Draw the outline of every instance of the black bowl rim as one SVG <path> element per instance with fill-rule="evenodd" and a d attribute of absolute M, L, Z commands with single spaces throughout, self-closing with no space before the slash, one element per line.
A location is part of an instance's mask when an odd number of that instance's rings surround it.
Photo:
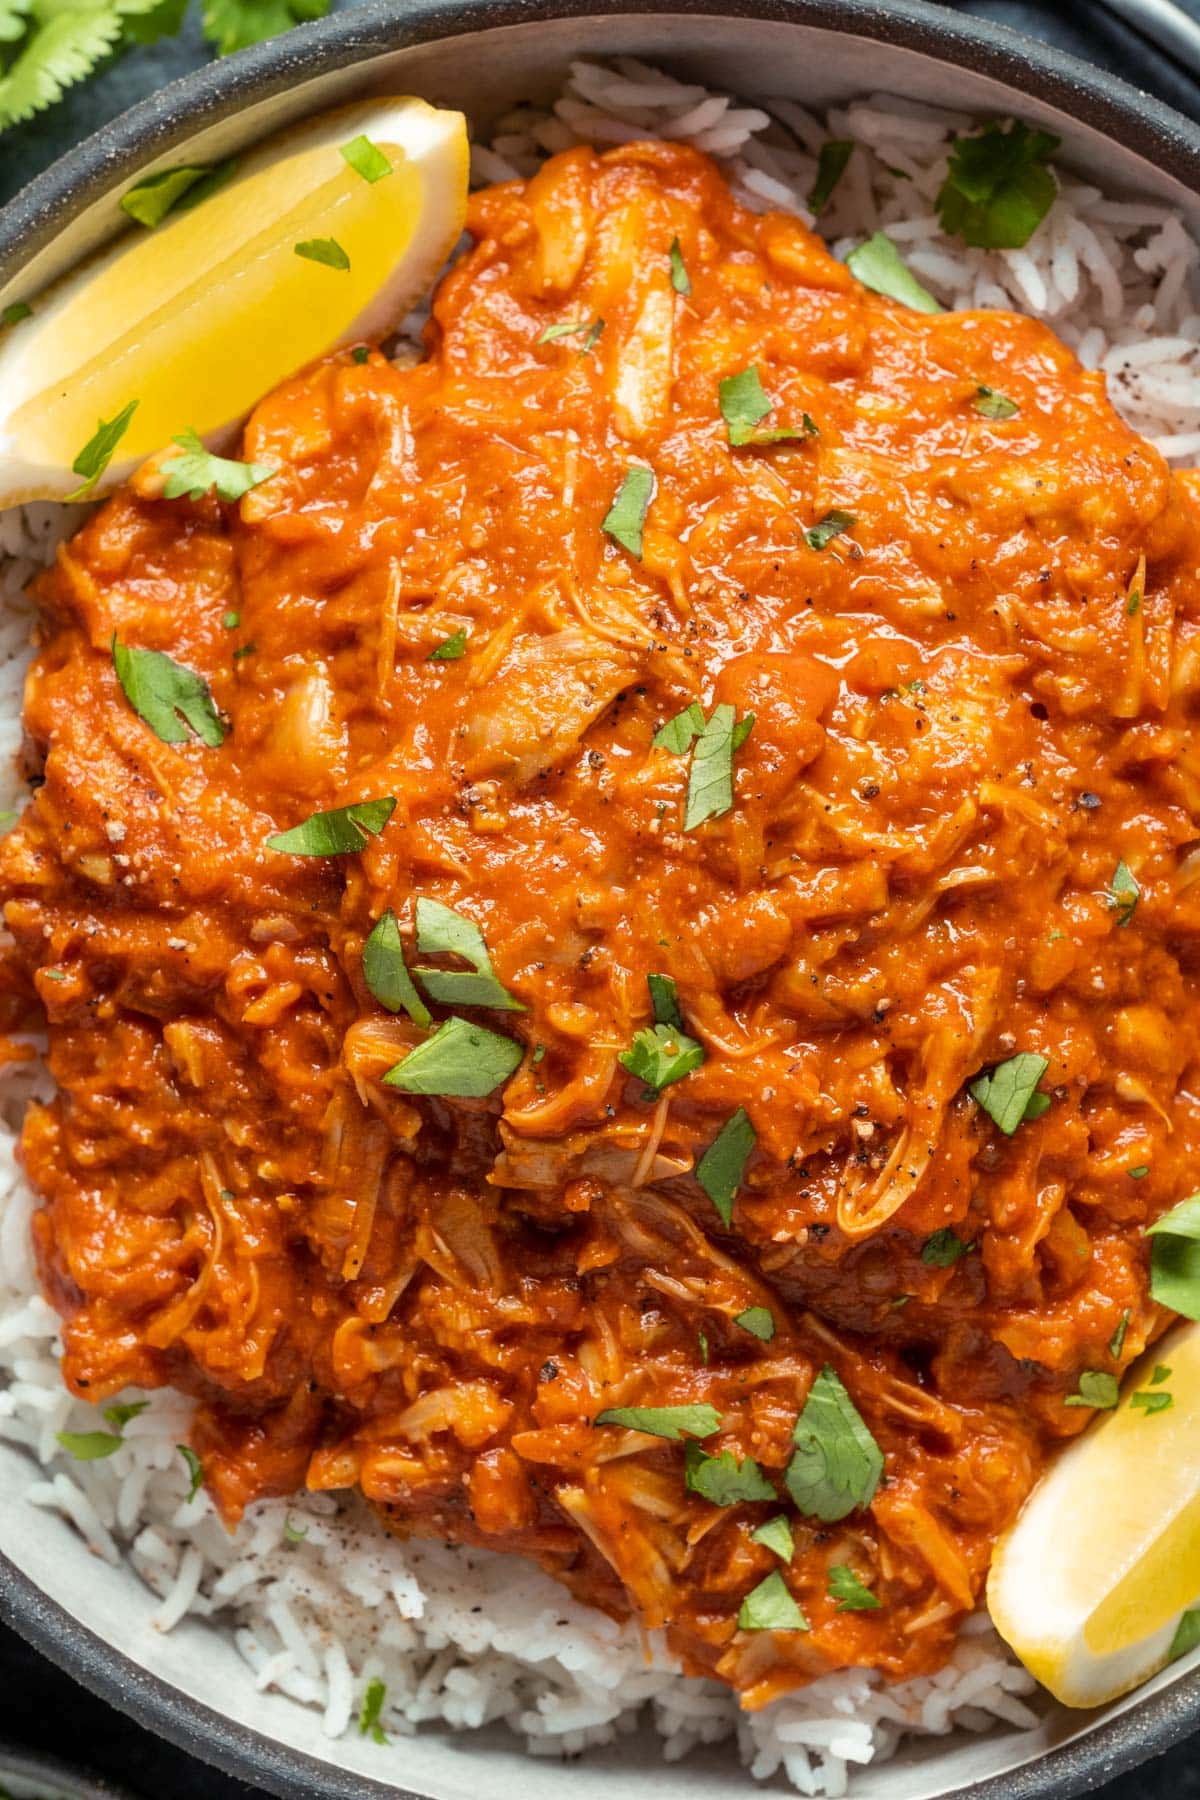
<path fill-rule="evenodd" d="M 1115 76 L 996 23 L 935 8 L 924 0 L 371 0 L 191 73 L 135 106 L 50 166 L 0 211 L 0 287 L 77 214 L 129 175 L 206 126 L 330 69 L 352 65 L 388 50 L 487 29 L 542 20 L 656 13 L 733 16 L 815 26 L 887 43 L 995 78 L 1020 95 L 1046 102 L 1131 149 L 1200 196 L 1200 126 Z M 44 1655 L 119 1710 L 198 1758 L 290 1800 L 419 1800 L 395 1785 L 331 1765 L 230 1720 L 129 1659 L 76 1619 L 0 1552 L 0 1615 Z M 1070 1800 L 1168 1748 L 1200 1725 L 1200 1668 L 1082 1736 L 1017 1768 L 947 1796 L 945 1800 Z"/>

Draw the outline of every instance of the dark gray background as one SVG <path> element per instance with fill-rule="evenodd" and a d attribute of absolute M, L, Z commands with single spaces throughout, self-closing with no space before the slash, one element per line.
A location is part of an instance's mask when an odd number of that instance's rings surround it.
<path fill-rule="evenodd" d="M 129 1787 L 145 1800 L 267 1800 L 256 1791 L 200 1765 L 139 1729 L 84 1692 L 0 1627 L 0 1741 L 54 1754 Z M 29 125 L 9 131 L 0 140 L 0 204 L 59 153 L 133 102 L 205 60 L 204 48 L 194 19 L 180 38 L 132 54 Z M 957 10 L 1004 23 L 1099 63 L 1194 117 L 1200 116 L 1200 84 L 1090 0 L 956 0 Z M 1099 1800 L 1200 1800 L 1200 1741 L 1200 1737 L 1104 1789 Z M 333 0 L 334 10 L 349 8 L 357 0 Z M 1184 1 L 1200 17 L 1200 0 Z"/>

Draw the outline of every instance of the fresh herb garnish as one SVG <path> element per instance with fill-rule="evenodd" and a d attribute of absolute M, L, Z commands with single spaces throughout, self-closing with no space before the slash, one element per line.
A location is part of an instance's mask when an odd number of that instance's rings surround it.
<path fill-rule="evenodd" d="M 362 962 L 365 982 L 372 996 L 390 1013 L 405 1011 L 416 1024 L 426 1028 L 432 1019 L 410 976 L 405 962 L 398 924 L 394 912 L 389 909 L 381 915 L 364 944 Z"/>
<path fill-rule="evenodd" d="M 855 146 L 852 140 L 829 139 L 823 144 L 819 154 L 816 177 L 808 198 L 809 208 L 815 218 L 819 217 L 826 208 L 846 169 Z"/>
<path fill-rule="evenodd" d="M 786 1472 L 786 1484 L 799 1512 L 833 1523 L 872 1500 L 884 1468 L 883 1454 L 832 1366 L 826 1365 L 813 1383 L 792 1435 L 797 1448 Z"/>
<path fill-rule="evenodd" d="M 968 1092 L 1001 1130 L 1011 1137 L 1022 1122 L 1040 1117 L 1050 1106 L 1050 1097 L 1037 1091 L 1037 1085 L 1048 1067 L 1048 1059 L 1035 1053 L 1021 1052 L 968 1083 Z"/>
<path fill-rule="evenodd" d="M 780 1572 L 775 1569 L 743 1599 L 737 1618 L 737 1625 L 739 1630 L 791 1630 L 806 1631 L 810 1628 L 803 1613 L 790 1592 Z"/>
<path fill-rule="evenodd" d="M 874 1593 L 863 1583 L 848 1565 L 836 1565 L 829 1568 L 827 1592 L 837 1603 L 836 1611 L 841 1612 L 879 1610 L 881 1603 Z"/>
<path fill-rule="evenodd" d="M 733 1208 L 749 1156 L 757 1141 L 756 1132 L 744 1108 L 738 1107 L 696 1166 L 696 1180 L 714 1205 L 725 1226 L 731 1223 Z"/>
<path fill-rule="evenodd" d="M 115 670 L 124 695 L 136 714 L 166 743 L 186 742 L 191 731 L 209 748 L 221 746 L 225 733 L 206 680 L 163 653 L 121 644 L 114 633 L 111 649 Z"/>
<path fill-rule="evenodd" d="M 223 616 L 222 623 L 224 628 L 228 630 L 235 630 L 240 626 L 241 620 L 240 612 L 233 610 L 229 610 Z"/>
<path fill-rule="evenodd" d="M 1134 617 L 1141 611 L 1142 597 L 1140 590 L 1134 589 L 1130 594 L 1125 608 L 1126 616 Z"/>
<path fill-rule="evenodd" d="M 330 0 L 203 0 L 202 25 L 206 36 L 222 57 L 270 38 L 290 28 L 296 23 L 323 17 L 328 12 Z"/>
<path fill-rule="evenodd" d="M 816 552 L 824 551 L 830 542 L 837 536 L 853 528 L 857 521 L 855 515 L 840 509 L 833 509 L 825 514 L 818 522 L 804 531 L 804 538 L 810 549 Z"/>
<path fill-rule="evenodd" d="M 1119 1360 L 1123 1351 L 1126 1336 L 1131 1319 L 1131 1312 L 1127 1309 L 1123 1314 L 1117 1326 L 1109 1343 L 1109 1352 L 1114 1360 Z"/>
<path fill-rule="evenodd" d="M 765 393 L 757 365 L 752 364 L 744 370 L 719 382 L 719 408 L 726 424 L 729 444 L 736 447 L 798 439 L 814 433 L 816 429 L 807 415 L 800 431 L 789 428 L 761 430 L 756 429 L 760 421 L 772 411 L 774 405 Z"/>
<path fill-rule="evenodd" d="M 397 804 L 395 797 L 389 796 L 363 801 L 341 808 L 315 813 L 300 824 L 282 833 L 274 834 L 265 840 L 267 848 L 290 854 L 315 857 L 360 853 L 372 838 L 382 832 Z"/>
<path fill-rule="evenodd" d="M 385 153 L 364 134 L 361 134 L 340 148 L 340 153 L 348 165 L 367 183 L 374 184 L 392 172 L 392 165 Z"/>
<path fill-rule="evenodd" d="M 581 334 L 586 334 L 579 350 L 580 356 L 588 354 L 595 345 L 605 328 L 604 318 L 597 318 L 591 321 L 574 321 L 547 327 L 536 341 L 539 346 Z"/>
<path fill-rule="evenodd" d="M 1141 1410 L 1148 1416 L 1170 1409 L 1173 1405 L 1173 1395 L 1164 1391 L 1152 1392 L 1141 1390 L 1131 1394 L 1129 1403 L 1131 1407 Z"/>
<path fill-rule="evenodd" d="M 94 1461 L 109 1457 L 121 1447 L 123 1440 L 121 1435 L 97 1431 L 78 1433 L 62 1431 L 55 1434 L 57 1443 L 78 1461 Z"/>
<path fill-rule="evenodd" d="M 381 1714 L 386 1698 L 386 1685 L 380 1678 L 374 1678 L 367 1685 L 359 1713 L 358 1726 L 360 1735 L 370 1735 L 375 1743 L 382 1745 L 388 1741 L 380 1723 Z"/>
<path fill-rule="evenodd" d="M 1172 1371 L 1169 1366 L 1156 1364 L 1149 1382 L 1149 1386 L 1158 1386 L 1170 1377 Z M 110 1416 L 106 1411 L 105 1417 Z"/>
<path fill-rule="evenodd" d="M 1181 1616 L 1168 1652 L 1168 1661 L 1172 1662 L 1187 1654 L 1200 1643 L 1200 1608 L 1194 1608 Z"/>
<path fill-rule="evenodd" d="M 987 419 L 995 421 L 1004 421 L 1018 415 L 1019 407 L 1015 402 L 1001 392 L 981 383 L 977 388 L 976 397 L 973 404 L 976 412 Z"/>
<path fill-rule="evenodd" d="M 689 1441 L 685 1449 L 685 1484 L 688 1490 L 718 1506 L 725 1507 L 737 1504 L 777 1500 L 777 1494 L 755 1459 L 748 1457 L 739 1463 L 731 1451 L 725 1451 L 716 1456 L 707 1454 L 698 1443 Z"/>
<path fill-rule="evenodd" d="M 664 748 L 675 754 L 684 754 L 690 749 L 696 738 L 704 729 L 705 717 L 702 708 L 696 701 L 669 720 L 658 731 L 652 740 L 653 746 Z"/>
<path fill-rule="evenodd" d="M 685 1027 L 679 1005 L 676 983 L 671 977 L 649 972 L 647 981 L 655 1023 L 670 1026 L 681 1032 Z"/>
<path fill-rule="evenodd" d="M 776 1331 L 776 1323 L 773 1315 L 767 1307 L 757 1306 L 746 1309 L 735 1317 L 733 1323 L 764 1342 L 771 1342 Z"/>
<path fill-rule="evenodd" d="M 445 1021 L 436 1032 L 384 1075 L 384 1083 L 414 1094 L 485 1099 L 509 1078 L 524 1059 L 520 1043 L 456 1016 Z"/>
<path fill-rule="evenodd" d="M 421 897 L 416 904 L 416 947 L 421 954 L 455 955 L 470 965 L 469 972 L 420 966 L 413 971 L 432 1000 L 441 1004 L 466 1007 L 479 1006 L 510 1011 L 525 1011 L 524 1006 L 505 989 L 496 976 L 480 929 L 474 922 L 437 901 Z"/>
<path fill-rule="evenodd" d="M 33 316 L 33 308 L 25 302 L 15 302 L 7 305 L 0 311 L 0 327 L 11 327 Z"/>
<path fill-rule="evenodd" d="M 1146 1230 L 1151 1239 L 1151 1296 L 1160 1304 L 1188 1318 L 1200 1320 L 1200 1192 L 1184 1200 Z"/>
<path fill-rule="evenodd" d="M 672 241 L 669 252 L 671 283 L 675 292 L 686 297 L 692 293 L 692 284 L 684 261 L 678 235 Z"/>
<path fill-rule="evenodd" d="M 162 463 L 160 472 L 166 477 L 164 495 L 168 500 L 186 496 L 198 501 L 215 488 L 218 498 L 229 503 L 234 503 L 279 472 L 273 467 L 225 459 L 210 454 L 194 429 L 189 427 L 172 441 L 185 452 Z"/>
<path fill-rule="evenodd" d="M 928 314 L 939 313 L 944 309 L 911 273 L 891 239 L 884 232 L 877 232 L 845 257 L 847 266 L 858 281 L 868 289 Z"/>
<path fill-rule="evenodd" d="M 721 1415 L 708 1403 L 672 1405 L 658 1407 L 622 1407 L 607 1409 L 598 1414 L 593 1422 L 596 1426 L 615 1425 L 672 1441 L 681 1441 L 685 1437 L 703 1439 L 713 1435 L 721 1429 Z"/>
<path fill-rule="evenodd" d="M 643 529 L 655 483 L 654 473 L 647 467 L 635 464 L 627 470 L 611 506 L 602 523 L 602 530 L 640 561 L 643 550 Z"/>
<path fill-rule="evenodd" d="M 697 1334 L 699 1351 L 702 1363 L 706 1366 L 709 1364 L 710 1356 L 710 1347 L 708 1337 L 701 1329 Z"/>
<path fill-rule="evenodd" d="M 684 832 L 694 830 L 700 825 L 729 811 L 733 803 L 733 757 L 749 735 L 754 723 L 754 714 L 748 714 L 738 721 L 732 704 L 722 703 L 716 706 L 696 740 L 692 756 L 685 810 Z"/>
<path fill-rule="evenodd" d="M 348 254 L 334 237 L 297 242 L 294 246 L 294 251 L 297 256 L 323 265 L 340 272 L 348 272 L 351 266 Z"/>
<path fill-rule="evenodd" d="M 794 1554 L 794 1543 L 791 1526 L 785 1515 L 778 1515 L 759 1526 L 750 1533 L 751 1540 L 762 1545 L 770 1550 L 785 1563 L 790 1563 Z"/>
<path fill-rule="evenodd" d="M 148 229 L 155 229 L 172 210 L 190 210 L 226 185 L 236 171 L 236 160 L 230 159 L 215 165 L 187 165 L 158 171 L 138 182 L 125 193 L 120 202 L 121 209 L 133 220 Z"/>
<path fill-rule="evenodd" d="M 946 178 L 937 197 L 940 224 L 948 234 L 960 236 L 968 245 L 986 249 L 1015 249 L 1024 247 L 1053 204 L 1058 187 L 1046 161 L 1061 146 L 1059 137 L 1012 120 L 1007 129 L 994 120 L 974 135 L 953 139 Z"/>
<path fill-rule="evenodd" d="M 441 642 L 429 653 L 427 660 L 435 662 L 459 660 L 465 653 L 468 637 L 466 628 L 460 627 L 452 635 Z"/>
<path fill-rule="evenodd" d="M 634 1035 L 629 1049 L 620 1055 L 619 1062 L 630 1074 L 644 1082 L 647 1088 L 656 1093 L 682 1079 L 704 1063 L 705 1055 L 702 1045 L 679 1028 L 662 1024 L 640 1028 Z"/>
<path fill-rule="evenodd" d="M 122 1433 L 125 1425 L 145 1412 L 149 1406 L 148 1400 L 129 1403 L 117 1403 L 104 1408 L 103 1415 L 106 1421 L 118 1434 Z"/>
<path fill-rule="evenodd" d="M 1138 1180 L 1144 1179 L 1149 1173 L 1149 1165 L 1137 1165 L 1128 1169 L 1126 1172 L 1131 1179 Z"/>
<path fill-rule="evenodd" d="M 190 1485 L 186 1499 L 188 1503 L 194 1500 L 204 1482 L 204 1473 L 201 1459 L 189 1445 L 177 1444 L 176 1448 L 184 1461 L 189 1473 Z"/>
<path fill-rule="evenodd" d="M 1140 887 L 1125 862 L 1122 858 L 1117 865 L 1107 890 L 1108 905 L 1116 913 L 1118 927 L 1123 928 L 1129 925 L 1135 913 L 1140 896 Z"/>
<path fill-rule="evenodd" d="M 69 501 L 79 501 L 87 498 L 109 465 L 116 448 L 123 437 L 139 404 L 139 400 L 133 400 L 110 421 L 99 420 L 96 432 L 76 457 L 72 465 L 72 471 L 84 478 L 82 486 L 65 497 Z"/>
<path fill-rule="evenodd" d="M 971 1247 L 950 1227 L 944 1227 L 937 1230 L 926 1239 L 921 1252 L 921 1261 L 928 1266 L 943 1268 L 951 1266 Z"/>
<path fill-rule="evenodd" d="M 1115 1408 L 1119 1400 L 1119 1389 L 1116 1377 L 1110 1373 L 1102 1371 L 1085 1371 L 1080 1374 L 1078 1392 L 1065 1398 L 1063 1404 L 1069 1407 L 1082 1407 L 1103 1410 Z"/>

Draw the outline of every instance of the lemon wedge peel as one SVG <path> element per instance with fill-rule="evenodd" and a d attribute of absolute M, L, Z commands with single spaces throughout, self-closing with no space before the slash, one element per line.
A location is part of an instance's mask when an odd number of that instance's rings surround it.
<path fill-rule="evenodd" d="M 405 97 L 360 103 L 308 122 L 245 157 L 234 177 L 196 208 L 171 214 L 155 230 L 130 230 L 99 256 L 33 300 L 33 315 L 0 336 L 0 506 L 28 499 L 64 499 L 80 485 L 70 466 L 101 420 L 118 414 L 135 398 L 140 404 L 113 460 L 87 493 L 90 500 L 110 491 L 180 431 L 193 426 L 211 448 L 223 446 L 258 400 L 292 373 L 340 345 L 382 336 L 428 291 L 461 234 L 468 186 L 469 150 L 463 115 Z M 342 153 L 359 136 L 369 139 L 392 166 L 386 178 L 368 182 Z M 331 268 L 295 254 L 296 243 L 335 238 L 349 260 L 349 269 Z"/>
<path fill-rule="evenodd" d="M 988 1603 L 995 1626 L 1033 1675 L 1065 1705 L 1088 1708 L 1104 1704 L 1143 1682 L 1167 1664 L 1180 1617 L 1200 1598 L 1200 1460 L 1194 1451 L 1200 1426 L 1200 1326 L 1183 1322 L 1162 1339 L 1126 1374 L 1119 1408 L 1099 1415 L 1086 1433 L 1063 1450 L 1030 1497 L 1017 1522 L 998 1544 L 989 1576 Z M 1131 1403 L 1133 1394 L 1149 1390 L 1172 1394 L 1170 1409 L 1149 1413 Z M 1151 1387 L 1151 1375 L 1159 1363 L 1171 1369 L 1167 1382 Z"/>

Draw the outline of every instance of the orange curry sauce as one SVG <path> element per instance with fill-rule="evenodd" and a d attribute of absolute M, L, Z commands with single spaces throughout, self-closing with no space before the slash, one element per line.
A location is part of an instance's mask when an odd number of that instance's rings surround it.
<path fill-rule="evenodd" d="M 471 250 L 439 287 L 423 363 L 334 355 L 265 399 L 247 427 L 244 455 L 280 472 L 236 506 L 163 500 L 152 468 L 89 521 L 37 587 L 44 620 L 25 716 L 45 781 L 1 852 L 13 1017 L 31 986 L 47 1015 L 57 1098 L 29 1115 L 23 1157 L 44 1202 L 35 1227 L 45 1288 L 65 1318 L 66 1380 L 90 1400 L 169 1382 L 200 1398 L 193 1443 L 227 1520 L 260 1495 L 359 1488 L 391 1528 L 531 1555 L 589 1602 L 667 1629 L 688 1670 L 723 1676 L 753 1706 L 831 1667 L 864 1663 L 897 1677 L 937 1668 L 980 1593 L 991 1549 L 1055 1445 L 1093 1415 L 1064 1405 L 1085 1370 L 1118 1371 L 1164 1322 L 1149 1297 L 1144 1224 L 1191 1189 L 1200 1141 L 1196 1054 L 1200 766 L 1189 723 L 1200 682 L 1198 490 L 1115 417 L 1103 388 L 1043 326 L 1005 312 L 923 315 L 865 291 L 794 218 L 742 211 L 708 161 L 678 146 L 561 154 L 535 178 L 474 196 Z M 480 926 L 497 976 L 526 1010 L 460 1012 L 526 1047 L 514 1076 L 487 1099 L 414 1098 L 381 1081 L 427 1033 L 373 1001 L 361 970 L 364 938 L 391 907 L 409 955 L 416 898 L 437 899 Z M 832 1522 L 798 1511 L 784 1484 L 797 1418 L 822 1367 L 835 1369 L 885 1460 L 873 1497 Z M 202 674 L 227 725 L 223 745 L 164 744 L 124 699 L 109 649 L 114 634 Z M 719 1506 L 685 1486 L 685 1444 L 593 1422 L 603 1408 L 704 1404 L 721 1415 L 702 1451 L 754 1458 L 779 1500 Z M 691 757 L 651 741 L 691 701 L 753 714 L 728 810 L 683 830 Z M 647 974 L 669 975 L 704 1064 L 655 1095 L 617 1060 L 652 1018 Z M 391 822 L 356 855 L 300 858 L 264 846 L 315 811 L 395 796 Z M 1045 1056 L 1045 1110 L 1006 1136 L 967 1090 L 979 1073 L 1023 1051 Z M 757 1134 L 727 1229 L 693 1170 L 738 1107 Z M 731 447 L 717 383 L 753 365 L 786 440 Z M 655 474 L 640 559 L 601 528 L 630 465 Z M 738 1629 L 743 1599 L 778 1570 L 810 1629 Z M 840 1611 L 829 1570 L 849 1568 L 880 1606 Z M 796 1542 L 790 1565 L 750 1533 L 782 1513 Z M 833 508 L 854 522 L 818 550 L 804 533 Z M 979 415 L 981 383 L 1017 403 L 1009 420 Z M 1133 912 L 1109 892 L 1120 861 L 1139 891 Z M 773 1315 L 769 1342 L 734 1322 L 750 1307 Z M 547 327 L 599 320 L 604 332 L 540 341 Z M 691 293 L 671 283 L 677 237 Z M 461 658 L 429 660 L 460 629 Z"/>

